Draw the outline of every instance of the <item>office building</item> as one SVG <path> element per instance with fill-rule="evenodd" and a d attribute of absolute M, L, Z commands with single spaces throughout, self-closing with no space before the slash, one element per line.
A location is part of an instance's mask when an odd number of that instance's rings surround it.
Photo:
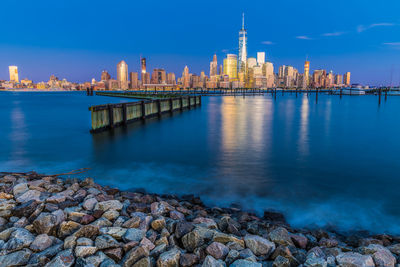
<path fill-rule="evenodd" d="M 10 82 L 19 83 L 18 67 L 16 66 L 9 66 L 9 70 Z"/>

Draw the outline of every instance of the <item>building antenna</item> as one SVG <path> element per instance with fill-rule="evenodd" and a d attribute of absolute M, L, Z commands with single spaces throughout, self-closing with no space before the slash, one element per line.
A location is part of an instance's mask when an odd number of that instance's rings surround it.
<path fill-rule="evenodd" d="M 244 26 L 244 15 L 245 15 L 243 11 L 242 16 L 242 29 L 244 30 L 245 29 Z"/>

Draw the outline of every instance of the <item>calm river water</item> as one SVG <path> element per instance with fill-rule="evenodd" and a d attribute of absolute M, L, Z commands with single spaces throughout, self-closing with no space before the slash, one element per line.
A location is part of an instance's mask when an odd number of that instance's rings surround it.
<path fill-rule="evenodd" d="M 202 97 L 202 107 L 169 116 L 131 125 L 123 129 L 91 135 L 89 105 L 133 101 L 129 99 L 98 97 L 89 97 L 82 93 L 51 92 L 47 93 L 17 92 L 0 92 L 0 171 L 28 171 L 33 170 L 44 173 L 60 173 L 84 167 L 92 168 L 86 175 L 94 177 L 98 183 L 107 184 L 125 189 L 143 188 L 151 192 L 183 194 L 193 193 L 200 196 L 210 205 L 227 206 L 231 203 L 239 203 L 246 209 L 260 211 L 272 208 L 283 212 L 293 226 L 318 226 L 335 225 L 343 229 L 364 229 L 376 232 L 400 233 L 400 101 L 400 97 L 390 97 L 379 106 L 377 96 L 340 96 L 320 95 L 316 104 L 315 95 L 278 95 L 275 101 L 271 96 L 235 97 Z"/>

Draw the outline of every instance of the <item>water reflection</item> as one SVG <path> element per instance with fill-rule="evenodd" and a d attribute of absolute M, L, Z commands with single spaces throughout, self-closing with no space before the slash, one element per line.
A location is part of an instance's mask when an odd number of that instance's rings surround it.
<path fill-rule="evenodd" d="M 309 152 L 309 112 L 310 106 L 309 99 L 307 95 L 303 94 L 300 110 L 299 137 L 298 144 L 299 156 L 304 159 L 304 158 L 308 156 Z"/>
<path fill-rule="evenodd" d="M 10 117 L 11 125 L 11 132 L 9 133 L 10 147 L 11 151 L 10 152 L 10 157 L 13 162 L 17 165 L 24 164 L 29 164 L 29 160 L 26 156 L 26 144 L 29 138 L 29 134 L 27 130 L 25 119 L 25 115 L 22 110 L 20 106 L 20 101 L 13 101 L 11 113 L 10 112 L 11 118 Z"/>

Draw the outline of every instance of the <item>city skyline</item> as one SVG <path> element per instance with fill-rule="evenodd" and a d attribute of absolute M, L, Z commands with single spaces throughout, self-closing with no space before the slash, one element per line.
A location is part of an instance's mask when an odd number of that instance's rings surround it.
<path fill-rule="evenodd" d="M 141 63 L 136 60 L 142 56 L 148 58 L 147 69 L 164 68 L 179 75 L 187 64 L 193 73 L 208 72 L 209 57 L 215 53 L 220 58 L 224 58 L 226 54 L 238 54 L 237 35 L 242 23 L 241 18 L 242 13 L 246 13 L 246 27 L 249 37 L 247 49 L 248 56 L 255 57 L 258 51 L 265 51 L 267 59 L 274 62 L 275 66 L 290 65 L 302 70 L 307 55 L 313 69 L 334 70 L 339 73 L 352 72 L 352 82 L 372 85 L 389 84 L 391 79 L 394 85 L 398 85 L 400 78 L 400 59 L 398 42 L 399 20 L 394 12 L 400 5 L 396 0 L 376 7 L 361 7 L 358 1 L 353 1 L 338 13 L 323 7 L 314 6 L 315 0 L 300 5 L 294 2 L 284 3 L 269 3 L 269 6 L 260 1 L 246 4 L 236 1 L 222 13 L 224 1 L 213 6 L 215 10 L 208 10 L 209 20 L 199 20 L 199 16 L 190 11 L 188 6 L 173 7 L 157 1 L 159 9 L 138 14 L 130 21 L 123 19 L 124 25 L 119 28 L 109 19 L 106 24 L 93 19 L 91 14 L 81 18 L 85 31 L 76 27 L 76 23 L 57 22 L 55 26 L 47 25 L 45 18 L 34 18 L 31 25 L 24 25 L 25 29 L 33 31 L 22 35 L 6 29 L 1 37 L 0 54 L 0 79 L 7 79 L 8 75 L 7 68 L 11 65 L 19 66 L 20 79 L 27 77 L 36 81 L 47 80 L 50 74 L 73 81 L 82 82 L 94 78 L 98 79 L 98 73 L 105 69 L 109 70 L 111 76 L 116 77 L 115 64 L 123 59 L 130 65 L 130 69 L 139 72 Z M 19 8 L 23 16 L 30 7 L 34 12 L 47 3 L 28 3 L 21 8 L 9 0 L 5 6 Z M 108 32 L 108 37 L 94 42 L 98 33 L 94 20 Z M 114 18 L 123 17 L 127 12 L 115 3 L 112 8 L 117 14 L 109 16 Z M 133 29 L 136 36 L 117 39 L 112 38 L 113 34 L 124 32 L 132 32 Z M 92 8 L 94 13 L 103 9 L 100 4 L 91 6 L 87 4 L 80 6 L 82 11 Z M 280 21 L 274 12 L 263 14 L 267 7 L 271 10 L 286 10 Z M 169 11 L 180 12 L 180 18 L 174 18 L 164 14 Z M 64 12 L 72 12 L 78 3 L 74 1 Z M 56 29 L 61 33 L 48 38 L 45 34 Z M 132 28 L 140 19 L 147 22 L 139 27 Z M 315 20 L 324 16 L 323 25 L 316 25 Z M 160 30 L 151 26 L 157 23 L 164 23 Z M 145 3 L 137 3 L 147 11 L 149 6 Z M 130 7 L 129 2 L 119 1 L 122 6 Z M 61 9 L 61 4 L 54 3 L 53 9 Z M 305 12 L 309 7 L 314 7 L 313 13 Z M 20 22 L 16 21 L 16 28 L 22 28 Z M 206 12 L 206 7 L 199 7 L 200 11 Z M 201 33 L 207 32 L 206 37 L 200 38 Z M 344 5 L 344 1 L 338 1 L 338 5 Z M 168 37 L 168 42 L 159 42 Z M 205 0 L 205 6 L 211 3 Z M 291 14 L 293 18 L 285 20 Z M 32 34 L 36 34 L 37 38 L 32 38 Z M 337 14 L 342 15 L 339 21 Z M 182 30 L 176 29 L 181 25 Z"/>

